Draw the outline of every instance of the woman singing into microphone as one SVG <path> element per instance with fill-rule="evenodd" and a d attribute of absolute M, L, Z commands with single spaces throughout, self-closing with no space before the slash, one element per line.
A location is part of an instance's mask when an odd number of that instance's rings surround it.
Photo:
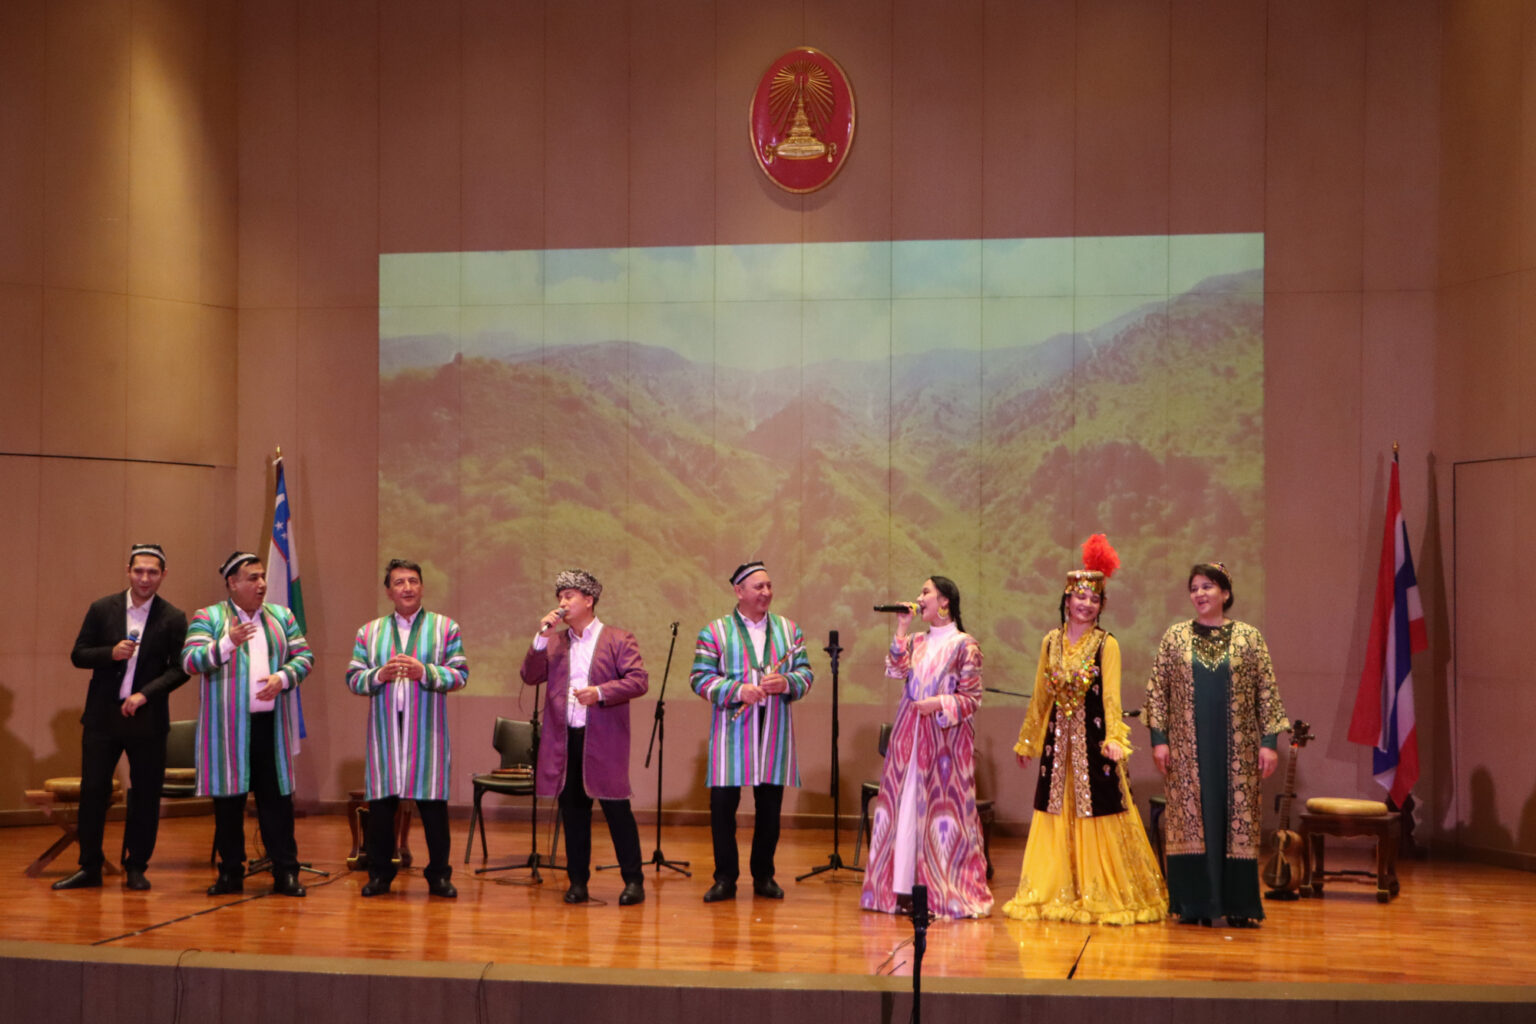
<path fill-rule="evenodd" d="M 992 903 L 975 794 L 973 716 L 982 696 L 982 654 L 975 639 L 963 631 L 959 589 L 949 578 L 935 576 L 925 581 L 914 609 L 930 627 L 924 635 L 908 636 L 913 611 L 898 614 L 897 627 L 886 661 L 886 676 L 904 681 L 872 817 L 870 851 L 861 898 L 862 908 L 890 913 L 910 912 L 913 884 L 927 885 L 931 914 L 949 917 L 981 917 L 990 914 Z"/>

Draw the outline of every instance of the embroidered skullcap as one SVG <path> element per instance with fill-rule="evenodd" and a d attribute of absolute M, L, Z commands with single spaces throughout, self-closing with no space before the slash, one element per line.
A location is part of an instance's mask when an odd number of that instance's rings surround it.
<path fill-rule="evenodd" d="M 753 574 L 760 571 L 766 572 L 766 567 L 761 560 L 747 562 L 738 566 L 729 578 L 729 582 L 734 586 L 739 585 L 746 579 Z"/>
<path fill-rule="evenodd" d="M 564 590 L 573 589 L 592 597 L 594 601 L 600 598 L 603 589 L 601 584 L 592 574 L 580 569 L 568 569 L 560 572 L 555 579 L 555 593 L 557 597 Z"/>
<path fill-rule="evenodd" d="M 147 543 L 145 544 L 135 544 L 131 547 L 129 563 L 130 565 L 139 554 L 158 558 L 163 569 L 166 563 L 164 549 L 158 544 Z"/>
<path fill-rule="evenodd" d="M 237 551 L 229 556 L 220 567 L 220 573 L 226 581 L 239 570 L 243 565 L 254 562 L 260 562 L 259 557 L 248 552 Z"/>

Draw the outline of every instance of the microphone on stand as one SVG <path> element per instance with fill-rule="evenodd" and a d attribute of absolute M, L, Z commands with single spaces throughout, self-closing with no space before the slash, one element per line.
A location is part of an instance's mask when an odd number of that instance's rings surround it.
<path fill-rule="evenodd" d="M 928 898 L 928 890 L 925 884 L 915 884 L 912 888 L 911 894 L 912 898 L 912 920 L 915 927 L 925 927 L 930 922 Z"/>
<path fill-rule="evenodd" d="M 556 623 L 566 618 L 567 612 L 565 608 L 556 609 L 556 618 L 554 621 L 542 624 L 538 632 L 542 635 Z"/>
<path fill-rule="evenodd" d="M 873 606 L 873 610 L 878 613 L 915 614 L 917 607 L 915 603 L 903 602 L 904 603 L 882 604 Z"/>

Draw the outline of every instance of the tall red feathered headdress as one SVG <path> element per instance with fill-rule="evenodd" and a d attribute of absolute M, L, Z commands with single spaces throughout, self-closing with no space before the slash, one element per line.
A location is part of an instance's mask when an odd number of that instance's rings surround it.
<path fill-rule="evenodd" d="M 1121 565 L 1118 555 L 1103 532 L 1091 536 L 1082 546 L 1084 569 L 1068 572 L 1064 593 L 1080 590 L 1091 590 L 1103 596 L 1105 589 L 1105 583 Z"/>

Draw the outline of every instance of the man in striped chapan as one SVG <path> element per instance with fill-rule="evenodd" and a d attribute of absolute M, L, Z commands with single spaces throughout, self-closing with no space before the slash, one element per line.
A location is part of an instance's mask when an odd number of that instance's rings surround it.
<path fill-rule="evenodd" d="M 255 792 L 260 835 L 273 868 L 273 893 L 301 898 L 307 893 L 298 880 L 299 864 L 294 836 L 293 759 L 299 739 L 297 688 L 313 668 L 313 654 L 290 609 L 263 601 L 267 591 L 265 567 L 256 555 L 238 551 L 227 558 L 220 569 L 228 592 L 226 601 L 200 609 L 191 620 L 181 652 L 181 665 L 187 673 L 201 675 L 201 702 L 196 739 L 197 795 L 213 797 L 218 878 L 207 892 L 211 897 L 243 891 L 245 850 L 244 813 L 248 793 Z"/>
<path fill-rule="evenodd" d="M 365 843 L 369 880 L 360 890 L 364 898 L 387 893 L 397 872 L 395 816 L 401 798 L 414 800 L 423 828 L 430 858 L 424 873 L 431 896 L 454 899 L 458 894 L 451 882 L 450 846 L 447 801 L 450 787 L 450 751 L 446 695 L 467 685 L 468 661 L 463 651 L 458 623 L 446 616 L 423 610 L 423 574 L 417 563 L 397 558 L 388 562 L 383 585 L 395 612 L 365 624 L 357 633 L 347 675 L 349 689 L 370 699 L 367 729 L 365 794 L 370 803 Z"/>
<path fill-rule="evenodd" d="M 711 826 L 715 861 L 714 882 L 704 896 L 705 903 L 734 899 L 740 864 L 735 835 L 741 786 L 753 787 L 756 820 L 749 864 L 756 896 L 782 900 L 784 890 L 774 881 L 774 864 L 784 786 L 799 784 L 790 705 L 807 694 L 813 681 L 801 631 L 795 622 L 769 611 L 773 595 L 770 575 L 760 560 L 741 564 L 729 577 L 738 603 L 732 614 L 709 623 L 698 635 L 690 680 L 692 690 L 713 705 L 707 783 L 710 788 Z"/>

